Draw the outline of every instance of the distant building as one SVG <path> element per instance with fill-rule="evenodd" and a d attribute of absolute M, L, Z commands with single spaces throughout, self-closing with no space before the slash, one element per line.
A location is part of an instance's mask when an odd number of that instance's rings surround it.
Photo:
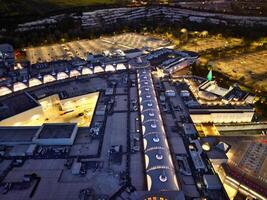
<path fill-rule="evenodd" d="M 13 46 L 9 44 L 0 44 L 0 62 L 6 62 L 4 63 L 8 66 L 13 66 L 15 63 L 15 56 Z"/>
<path fill-rule="evenodd" d="M 165 72 L 171 74 L 175 72 L 183 69 L 191 65 L 196 62 L 199 56 L 196 53 L 188 51 L 178 51 L 166 48 L 164 48 L 152 52 L 146 57 L 150 62 L 152 65 L 159 66 Z"/>
<path fill-rule="evenodd" d="M 13 67 L 15 63 L 15 56 L 13 47 L 9 44 L 0 44 L 0 76 L 1 76 L 12 68 L 14 68 Z"/>

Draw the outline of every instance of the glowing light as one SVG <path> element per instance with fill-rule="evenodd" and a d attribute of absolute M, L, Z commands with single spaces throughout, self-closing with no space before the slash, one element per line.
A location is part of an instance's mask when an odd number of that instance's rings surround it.
<path fill-rule="evenodd" d="M 71 70 L 70 73 L 70 77 L 74 77 L 79 76 L 81 75 L 79 71 L 77 70 Z"/>
<path fill-rule="evenodd" d="M 122 70 L 126 69 L 126 66 L 124 64 L 121 63 L 117 64 L 116 70 L 117 69 L 118 70 Z"/>
<path fill-rule="evenodd" d="M 92 70 L 87 67 L 86 67 L 82 69 L 82 74 L 84 75 L 93 74 Z"/>
<path fill-rule="evenodd" d="M 14 83 L 13 88 L 14 86 L 14 92 L 28 88 L 27 87 L 24 83 L 20 82 L 16 82 L 18 83 Z"/>
<path fill-rule="evenodd" d="M 108 64 L 105 69 L 106 72 L 111 71 L 115 71 L 115 69 L 113 65 L 109 64 Z"/>
<path fill-rule="evenodd" d="M 43 79 L 43 82 L 46 83 L 56 81 L 56 79 L 51 75 L 45 75 Z"/>
<path fill-rule="evenodd" d="M 210 147 L 209 143 L 205 142 L 207 143 L 205 143 L 202 145 L 202 149 L 205 151 L 210 151 Z"/>
<path fill-rule="evenodd" d="M 32 87 L 42 84 L 42 83 L 39 79 L 35 78 L 33 78 L 29 80 L 29 87 Z"/>
<path fill-rule="evenodd" d="M 62 80 L 68 78 L 68 75 L 64 72 L 59 72 L 57 75 L 57 80 Z"/>
<path fill-rule="evenodd" d="M 5 87 L 0 87 L 0 96 L 3 96 L 12 92 L 9 88 Z"/>
<path fill-rule="evenodd" d="M 40 117 L 40 115 L 38 114 L 34 115 L 31 117 L 31 120 L 38 120 Z"/>
<path fill-rule="evenodd" d="M 104 72 L 104 69 L 100 66 L 96 66 L 94 69 L 94 73 L 97 73 Z"/>

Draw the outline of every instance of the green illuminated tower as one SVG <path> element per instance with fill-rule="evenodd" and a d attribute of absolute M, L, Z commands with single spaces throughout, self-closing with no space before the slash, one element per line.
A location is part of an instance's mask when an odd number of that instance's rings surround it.
<path fill-rule="evenodd" d="M 210 70 L 207 76 L 208 81 L 211 81 L 212 79 L 212 70 Z"/>

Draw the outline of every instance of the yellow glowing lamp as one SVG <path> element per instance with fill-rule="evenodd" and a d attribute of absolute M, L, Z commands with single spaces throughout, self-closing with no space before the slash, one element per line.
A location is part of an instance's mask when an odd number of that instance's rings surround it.
<path fill-rule="evenodd" d="M 209 143 L 205 142 L 207 143 L 205 143 L 202 145 L 202 149 L 205 151 L 210 151 L 210 147 Z"/>

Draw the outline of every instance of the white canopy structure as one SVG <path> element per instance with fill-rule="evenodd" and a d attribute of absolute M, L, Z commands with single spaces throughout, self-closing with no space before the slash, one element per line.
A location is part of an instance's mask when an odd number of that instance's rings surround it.
<path fill-rule="evenodd" d="M 56 81 L 55 77 L 51 75 L 45 75 L 43 78 L 43 83 L 46 83 Z"/>
<path fill-rule="evenodd" d="M 94 73 L 97 73 L 104 72 L 104 70 L 101 66 L 97 66 L 95 67 L 94 68 Z"/>
<path fill-rule="evenodd" d="M 107 66 L 106 64 L 105 70 L 106 72 L 110 72 L 111 70 L 111 72 L 115 71 L 115 69 L 113 65 L 109 64 Z"/>
<path fill-rule="evenodd" d="M 82 75 L 94 74 L 93 73 L 93 72 L 90 68 L 86 67 L 85 66 L 82 70 Z"/>
<path fill-rule="evenodd" d="M 126 66 L 122 63 L 118 63 L 120 64 L 117 64 L 116 70 L 125 70 L 126 68 Z"/>
<path fill-rule="evenodd" d="M 42 84 L 42 83 L 39 79 L 35 78 L 31 78 L 29 81 L 29 87 L 32 87 Z"/>
<path fill-rule="evenodd" d="M 7 87 L 3 87 L 5 86 L 1 87 L 0 88 L 0 96 L 2 96 L 12 93 L 12 90 Z"/>
<path fill-rule="evenodd" d="M 81 75 L 81 73 L 77 70 L 73 69 L 75 70 L 71 70 L 70 73 L 70 77 L 76 77 Z"/>
<path fill-rule="evenodd" d="M 14 83 L 13 86 L 13 90 L 14 92 L 25 89 L 27 88 L 27 84 L 26 86 L 25 84 L 21 82 L 16 82 L 18 83 Z"/>
<path fill-rule="evenodd" d="M 59 72 L 57 75 L 57 80 L 61 80 L 65 79 L 69 77 L 65 72 Z"/>
<path fill-rule="evenodd" d="M 176 191 L 180 190 L 176 177 L 174 167 L 171 156 L 160 112 L 151 76 L 151 71 L 147 69 L 141 69 L 137 71 L 140 107 L 143 138 L 144 148 L 144 152 L 147 187 L 148 191 Z"/>

